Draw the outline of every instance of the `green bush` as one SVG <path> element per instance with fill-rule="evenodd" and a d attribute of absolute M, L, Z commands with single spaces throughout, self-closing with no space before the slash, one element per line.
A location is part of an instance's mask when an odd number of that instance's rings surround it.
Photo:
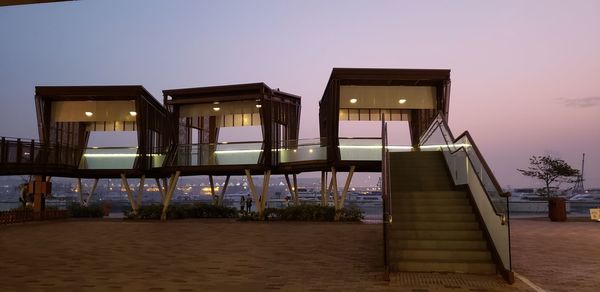
<path fill-rule="evenodd" d="M 336 212 L 335 208 L 330 206 L 310 205 L 298 205 L 296 206 L 290 206 L 282 209 L 268 208 L 264 211 L 265 220 L 299 221 L 334 221 L 335 219 Z M 361 210 L 355 207 L 340 209 L 339 217 L 339 221 L 361 221 L 364 217 Z M 239 219 L 243 221 L 254 220 L 258 220 L 258 216 L 251 214 L 244 214 Z"/>
<path fill-rule="evenodd" d="M 237 217 L 238 209 L 201 203 L 195 203 L 193 204 L 176 204 L 170 205 L 167 209 L 167 218 L 170 219 L 205 218 L 233 218 Z M 141 206 L 136 214 L 131 210 L 124 211 L 125 217 L 131 219 L 160 219 L 162 213 L 163 205 L 161 204 L 153 204 L 151 205 Z"/>
<path fill-rule="evenodd" d="M 80 218 L 102 218 L 104 215 L 103 211 L 100 205 L 91 205 L 86 207 L 81 205 L 77 203 L 71 203 L 67 208 L 71 216 L 71 217 Z"/>

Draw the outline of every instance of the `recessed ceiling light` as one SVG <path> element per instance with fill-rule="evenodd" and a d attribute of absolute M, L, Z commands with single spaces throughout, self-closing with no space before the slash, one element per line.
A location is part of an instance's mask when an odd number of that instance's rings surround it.
<path fill-rule="evenodd" d="M 89 117 L 93 116 L 93 112 L 86 111 L 85 114 L 88 118 Z"/>
<path fill-rule="evenodd" d="M 401 100 L 400 98 L 398 102 L 401 104 L 407 103 L 406 102 L 407 100 L 403 98 Z"/>
<path fill-rule="evenodd" d="M 132 116 L 137 116 L 137 112 L 133 111 L 131 111 L 128 113 Z"/>
<path fill-rule="evenodd" d="M 220 109 L 220 107 L 213 107 L 214 112 L 215 111 L 219 111 Z"/>
<path fill-rule="evenodd" d="M 256 108 L 260 108 L 263 106 L 260 104 L 256 104 Z"/>
<path fill-rule="evenodd" d="M 212 103 L 215 105 L 218 105 L 219 103 L 220 102 L 216 101 Z"/>
<path fill-rule="evenodd" d="M 350 103 L 354 104 L 355 102 L 356 104 L 357 100 L 356 98 L 352 98 L 351 100 L 350 98 Z"/>

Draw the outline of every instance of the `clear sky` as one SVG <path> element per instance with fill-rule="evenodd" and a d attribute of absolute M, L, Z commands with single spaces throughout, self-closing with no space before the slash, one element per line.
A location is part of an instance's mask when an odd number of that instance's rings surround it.
<path fill-rule="evenodd" d="M 503 186 L 530 186 L 532 181 L 521 176 L 515 169 L 526 167 L 531 155 L 553 154 L 579 168 L 582 152 L 586 153 L 586 185 L 600 186 L 600 1 L 274 1 L 84 1 L 5 7 L 0 7 L 0 136 L 37 137 L 36 122 L 33 98 L 35 85 L 74 85 L 141 84 L 161 101 L 161 89 L 264 81 L 270 86 L 302 96 L 301 137 L 318 137 L 318 104 L 332 67 L 445 68 L 452 69 L 452 88 L 450 108 L 450 125 L 456 135 L 469 130 Z"/>

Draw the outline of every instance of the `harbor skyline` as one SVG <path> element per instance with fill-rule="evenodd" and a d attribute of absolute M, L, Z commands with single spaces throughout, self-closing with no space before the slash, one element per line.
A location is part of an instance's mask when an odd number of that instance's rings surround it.
<path fill-rule="evenodd" d="M 429 4 L 400 4 L 391 2 L 369 5 L 363 2 L 349 1 L 342 6 L 337 3 L 263 1 L 249 3 L 231 1 L 213 4 L 157 1 L 103 2 L 72 2 L 6 7 L 0 8 L 0 35 L 4 41 L 0 51 L 0 97 L 4 106 L 0 109 L 0 133 L 4 136 L 37 137 L 33 95 L 35 85 L 142 84 L 159 100 L 162 89 L 264 81 L 273 86 L 302 96 L 301 138 L 318 137 L 317 107 L 332 67 L 447 68 L 452 70 L 452 89 L 450 126 L 457 134 L 468 128 L 477 139 L 478 145 L 503 186 L 531 186 L 531 180 L 520 175 L 515 169 L 526 167 L 530 156 L 549 154 L 565 160 L 575 168 L 580 168 L 581 154 L 586 152 L 585 185 L 591 187 L 600 186 L 600 155 L 597 117 L 600 112 L 600 89 L 596 81 L 600 75 L 599 40 L 596 36 L 600 21 L 595 14 L 600 4 L 594 1 L 579 1 L 566 9 L 557 1 L 548 1 L 541 7 L 538 3 L 472 2 L 437 3 L 434 10 Z M 377 134 L 377 125 L 345 128 L 348 135 L 367 132 Z M 244 133 L 231 133 L 232 138 L 245 139 Z M 399 125 L 399 134 L 406 136 L 406 129 Z"/>

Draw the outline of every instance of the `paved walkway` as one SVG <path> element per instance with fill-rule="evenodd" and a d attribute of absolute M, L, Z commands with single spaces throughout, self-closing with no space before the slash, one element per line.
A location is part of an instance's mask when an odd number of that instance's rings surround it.
<path fill-rule="evenodd" d="M 382 279 L 382 266 L 381 225 L 346 223 L 296 223 L 272 222 L 268 223 L 213 220 L 200 220 L 160 222 L 88 221 L 69 220 L 60 222 L 31 223 L 0 227 L 0 291 L 44 290 L 51 291 L 159 290 L 172 291 L 255 291 L 270 290 L 303 291 L 530 291 L 521 281 L 512 286 L 506 284 L 498 277 L 426 273 L 395 275 L 389 283 Z M 526 225 L 516 224 L 518 231 Z"/>
<path fill-rule="evenodd" d="M 533 282 L 540 287 L 549 291 L 600 291 L 600 223 L 580 219 L 576 222 L 551 222 L 546 219 L 519 219 L 511 221 L 513 269 Z"/>

